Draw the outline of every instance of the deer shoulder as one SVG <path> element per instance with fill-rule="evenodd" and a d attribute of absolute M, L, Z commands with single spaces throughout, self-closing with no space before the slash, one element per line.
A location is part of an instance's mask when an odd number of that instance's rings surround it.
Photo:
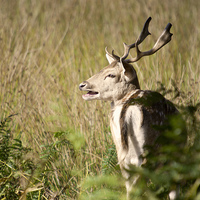
<path fill-rule="evenodd" d="M 159 135 L 161 131 L 156 130 L 154 126 L 158 126 L 162 125 L 166 123 L 169 116 L 177 114 L 178 112 L 174 105 L 157 92 L 151 91 L 146 91 L 138 89 L 127 94 L 121 101 L 118 105 L 113 106 L 111 114 L 111 128 L 114 129 L 112 132 L 117 134 L 113 134 L 114 139 L 119 153 L 119 161 L 123 160 L 128 152 L 129 151 L 135 152 L 135 156 L 139 157 L 144 151 L 144 146 L 149 145 L 153 145 L 154 142 Z M 132 148 L 130 151 L 131 146 L 134 142 L 134 151 Z M 142 163 L 133 163 L 139 165 Z"/>

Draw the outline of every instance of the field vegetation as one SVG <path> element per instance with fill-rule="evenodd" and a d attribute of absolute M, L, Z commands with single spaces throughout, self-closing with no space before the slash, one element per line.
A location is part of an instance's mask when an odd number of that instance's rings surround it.
<path fill-rule="evenodd" d="M 170 148 L 170 144 L 155 163 L 164 157 L 169 160 L 170 166 L 155 171 L 151 162 L 146 169 L 134 170 L 142 177 L 133 193 L 134 199 L 167 199 L 166 194 L 170 187 L 181 186 L 179 199 L 200 199 L 198 188 L 200 184 L 200 102 L 200 0 L 166 1 L 151 0 L 130 1 L 114 0 L 18 0 L 0 0 L 0 6 L 0 169 L 0 199 L 117 199 L 124 199 L 126 194 L 123 177 L 121 177 L 109 126 L 109 114 L 110 106 L 109 102 L 85 102 L 82 98 L 78 87 L 80 83 L 99 71 L 108 64 L 105 55 L 105 46 L 110 52 L 113 48 L 117 54 L 123 55 L 123 42 L 132 43 L 137 39 L 147 18 L 152 17 L 149 30 L 153 34 L 147 38 L 140 48 L 145 50 L 151 48 L 167 24 L 171 22 L 173 26 L 171 31 L 173 35 L 172 41 L 156 54 L 150 57 L 146 57 L 134 64 L 142 89 L 159 91 L 176 104 L 186 122 L 188 130 L 188 144 L 180 153 L 178 148 Z M 173 121 L 171 125 L 171 133 L 175 130 L 179 121 Z M 147 177 L 153 182 L 146 185 Z M 130 53 L 134 57 L 134 49 Z"/>

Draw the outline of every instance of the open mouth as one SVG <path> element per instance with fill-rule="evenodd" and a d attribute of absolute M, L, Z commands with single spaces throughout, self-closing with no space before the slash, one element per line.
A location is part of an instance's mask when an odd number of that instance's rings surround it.
<path fill-rule="evenodd" d="M 98 92 L 93 91 L 89 91 L 89 92 L 81 96 L 85 99 L 87 99 L 92 98 L 99 94 Z"/>

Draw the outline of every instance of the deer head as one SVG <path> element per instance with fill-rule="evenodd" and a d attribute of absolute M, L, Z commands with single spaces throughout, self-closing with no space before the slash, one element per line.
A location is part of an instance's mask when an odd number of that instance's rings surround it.
<path fill-rule="evenodd" d="M 133 63 L 145 56 L 152 55 L 160 49 L 171 40 L 171 36 L 170 29 L 172 25 L 169 23 L 166 27 L 161 35 L 151 50 L 143 52 L 139 50 L 139 44 L 142 43 L 145 38 L 149 35 L 148 27 L 151 20 L 150 16 L 145 23 L 142 31 L 136 42 L 130 45 L 124 44 L 124 53 L 122 57 L 115 55 L 113 50 L 111 55 L 106 48 L 106 57 L 109 63 L 109 65 L 101 70 L 101 71 L 87 80 L 83 82 L 79 85 L 79 89 L 83 91 L 87 91 L 88 93 L 82 96 L 84 100 L 93 100 L 97 99 L 101 100 L 116 101 L 122 99 L 130 90 L 140 89 L 140 88 L 136 72 L 132 65 L 129 63 Z M 134 58 L 127 59 L 129 52 L 132 47 L 136 49 L 137 56 Z"/>

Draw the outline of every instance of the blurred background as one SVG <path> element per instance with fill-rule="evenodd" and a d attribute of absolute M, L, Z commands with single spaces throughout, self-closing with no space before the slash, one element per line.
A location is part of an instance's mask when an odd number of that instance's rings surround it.
<path fill-rule="evenodd" d="M 109 127 L 109 117 L 110 103 L 97 101 L 91 102 L 86 102 L 81 98 L 82 94 L 78 88 L 79 84 L 108 65 L 105 55 L 105 46 L 110 52 L 113 48 L 118 55 L 123 55 L 123 42 L 130 44 L 135 42 L 141 31 L 144 23 L 148 17 L 152 17 L 149 29 L 152 35 L 147 38 L 141 46 L 141 50 L 151 49 L 169 21 L 173 25 L 171 30 L 173 34 L 172 41 L 161 50 L 151 57 L 146 57 L 134 64 L 142 90 L 157 90 L 168 91 L 166 97 L 179 106 L 184 105 L 190 105 L 195 106 L 200 100 L 200 93 L 199 89 L 200 83 L 200 0 L 167 0 L 163 1 L 153 0 L 128 1 L 116 0 L 34 0 L 0 0 L 0 120 L 9 124 L 1 124 L 3 132 L 9 133 L 9 146 L 19 142 L 22 148 L 32 149 L 16 158 L 7 157 L 3 164 L 10 162 L 18 173 L 9 185 L 9 181 L 4 181 L 1 190 L 5 192 L 0 195 L 5 195 L 6 188 L 12 187 L 15 194 L 13 198 L 46 199 L 54 198 L 67 199 L 75 199 L 87 190 L 82 189 L 80 184 L 89 176 L 102 175 L 102 162 L 114 154 L 112 172 L 118 174 L 120 170 L 115 167 L 116 157 Z M 33 169 L 26 171 L 23 164 L 30 160 Z M 1 178 L 10 177 L 12 171 L 9 167 L 7 174 L 2 174 Z M 88 189 L 86 195 L 93 191 Z M 175 98 L 178 90 L 180 95 Z M 134 49 L 130 54 L 134 56 Z"/>

